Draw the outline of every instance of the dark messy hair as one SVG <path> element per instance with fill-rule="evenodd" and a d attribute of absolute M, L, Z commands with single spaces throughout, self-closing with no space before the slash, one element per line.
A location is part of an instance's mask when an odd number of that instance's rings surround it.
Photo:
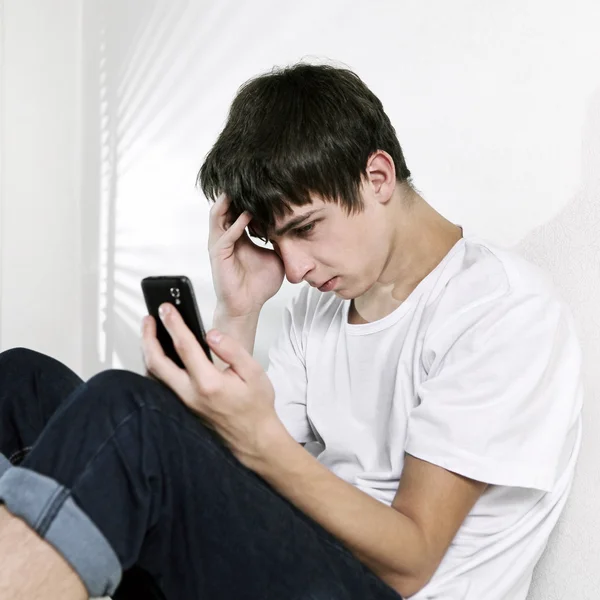
<path fill-rule="evenodd" d="M 222 193 L 229 195 L 231 218 L 235 218 L 246 209 L 252 217 L 251 231 L 263 238 L 274 228 L 276 219 L 291 213 L 293 205 L 310 204 L 312 194 L 341 205 L 348 213 L 359 212 L 363 207 L 359 191 L 369 157 L 377 150 L 385 150 L 394 161 L 397 182 L 410 181 L 410 174 L 394 129 L 379 100 L 352 70 L 330 66 L 300 63 L 283 68 L 276 68 L 243 84 L 232 103 L 225 127 L 207 156 L 198 174 L 197 181 L 207 199 L 214 200 Z"/>

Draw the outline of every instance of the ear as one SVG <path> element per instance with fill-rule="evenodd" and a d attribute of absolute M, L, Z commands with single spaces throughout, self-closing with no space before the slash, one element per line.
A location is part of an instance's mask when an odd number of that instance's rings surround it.
<path fill-rule="evenodd" d="M 367 164 L 365 185 L 373 198 L 382 203 L 387 203 L 391 198 L 396 186 L 396 177 L 395 166 L 392 157 L 386 152 L 382 150 L 378 150 L 369 157 Z"/>

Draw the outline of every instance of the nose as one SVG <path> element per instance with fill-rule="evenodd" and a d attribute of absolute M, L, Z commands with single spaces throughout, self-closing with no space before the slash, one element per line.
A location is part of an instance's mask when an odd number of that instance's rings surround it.
<path fill-rule="evenodd" d="M 299 283 L 304 280 L 305 276 L 312 270 L 314 265 L 311 260 L 306 254 L 299 252 L 297 248 L 290 248 L 289 246 L 280 244 L 278 250 L 280 256 L 284 264 L 285 274 L 288 281 L 293 284 Z"/>

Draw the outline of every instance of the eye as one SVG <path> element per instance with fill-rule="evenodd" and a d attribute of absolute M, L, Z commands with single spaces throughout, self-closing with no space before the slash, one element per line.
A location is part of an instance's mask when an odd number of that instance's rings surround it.
<path fill-rule="evenodd" d="M 314 230 L 315 222 L 311 222 L 311 223 L 295 229 L 293 234 L 301 237 L 305 237 Z"/>

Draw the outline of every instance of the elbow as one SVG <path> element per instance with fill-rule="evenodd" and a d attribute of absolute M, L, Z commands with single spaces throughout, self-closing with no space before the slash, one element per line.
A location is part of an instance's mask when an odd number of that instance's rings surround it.
<path fill-rule="evenodd" d="M 378 569 L 377 573 L 381 579 L 397 592 L 405 599 L 409 598 L 421 591 L 430 581 L 436 569 L 433 565 L 419 561 L 420 564 L 405 565 L 393 567 L 389 564 L 387 569 Z"/>
<path fill-rule="evenodd" d="M 387 584 L 402 596 L 402 598 L 407 599 L 421 591 L 429 581 L 431 579 L 431 575 L 426 576 L 399 574 L 392 574 L 384 578 Z"/>
<path fill-rule="evenodd" d="M 401 568 L 396 568 L 387 573 L 383 578 L 388 584 L 404 598 L 409 598 L 421 591 L 429 582 L 437 569 L 439 561 L 435 562 L 427 552 L 418 552 L 418 549 L 412 556 L 413 560 L 411 565 L 404 564 Z"/>
<path fill-rule="evenodd" d="M 378 574 L 384 581 L 404 598 L 410 598 L 422 590 L 430 581 L 441 562 L 441 558 L 416 522 L 407 518 L 404 522 L 404 537 L 403 548 L 410 548 L 409 552 L 398 550 L 390 554 L 397 557 L 395 561 L 389 562 L 382 568 L 378 569 Z"/>
<path fill-rule="evenodd" d="M 409 546 L 411 550 L 410 554 L 403 554 L 402 564 L 398 563 L 386 579 L 387 583 L 404 598 L 410 598 L 422 590 L 430 581 L 438 568 L 442 558 L 425 534 L 414 520 L 409 521 L 413 526 L 413 535 Z"/>

